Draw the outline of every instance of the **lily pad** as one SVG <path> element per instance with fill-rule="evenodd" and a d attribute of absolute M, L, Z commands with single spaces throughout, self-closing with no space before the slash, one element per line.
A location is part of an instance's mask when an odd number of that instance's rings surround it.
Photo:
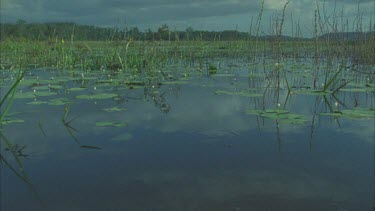
<path fill-rule="evenodd" d="M 83 87 L 73 87 L 66 90 L 70 91 L 74 91 L 72 92 L 76 91 L 80 91 L 87 90 L 87 88 Z"/>
<path fill-rule="evenodd" d="M 98 122 L 97 121 L 96 126 L 101 127 L 124 127 L 128 125 L 126 123 L 116 122 L 118 123 L 112 122 Z"/>
<path fill-rule="evenodd" d="M 15 96 L 16 99 L 25 99 L 34 98 L 37 96 L 33 93 L 35 92 L 26 92 L 24 93 L 17 93 Z"/>
<path fill-rule="evenodd" d="M 49 85 L 49 88 L 52 89 L 58 90 L 63 88 L 63 86 L 57 85 Z"/>
<path fill-rule="evenodd" d="M 277 109 L 267 109 L 265 110 L 248 110 L 247 109 L 246 114 L 253 115 L 257 115 L 265 118 L 272 119 L 280 120 L 280 123 L 285 124 L 304 124 L 307 120 L 305 116 L 303 115 L 292 113 L 288 112 L 287 110 Z"/>
<path fill-rule="evenodd" d="M 124 111 L 127 109 L 115 107 L 111 107 L 113 108 L 109 108 L 101 109 L 107 112 L 113 112 Z"/>
<path fill-rule="evenodd" d="M 25 121 L 21 119 L 6 119 L 2 121 L 2 124 L 5 125 L 13 123 L 22 123 Z"/>
<path fill-rule="evenodd" d="M 35 101 L 31 102 L 25 104 L 32 105 L 39 105 L 46 104 L 49 102 L 45 101 Z"/>
<path fill-rule="evenodd" d="M 32 87 L 32 89 L 39 90 L 49 90 L 50 88 L 50 87 L 46 85 L 47 86 L 36 86 Z"/>
<path fill-rule="evenodd" d="M 56 95 L 58 94 L 54 92 L 35 92 L 34 94 L 39 97 L 51 96 Z"/>
<path fill-rule="evenodd" d="M 48 105 L 58 106 L 68 104 L 70 102 L 69 99 L 65 98 L 56 98 L 58 99 L 53 99 L 48 102 Z"/>
<path fill-rule="evenodd" d="M 336 111 L 332 113 L 322 113 L 319 115 L 328 116 L 342 117 L 354 119 L 369 118 L 375 118 L 375 108 L 361 108 L 357 107 L 357 108 L 343 110 L 341 111 Z"/>
<path fill-rule="evenodd" d="M 100 94 L 86 95 L 79 95 L 75 98 L 82 99 L 92 100 L 95 99 L 108 99 L 113 98 L 118 96 L 117 94 L 101 93 Z"/>

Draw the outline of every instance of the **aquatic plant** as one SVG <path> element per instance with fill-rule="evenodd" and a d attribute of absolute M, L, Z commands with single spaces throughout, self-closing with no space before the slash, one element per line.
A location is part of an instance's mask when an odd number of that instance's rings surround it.
<path fill-rule="evenodd" d="M 4 117 L 7 115 L 7 114 L 11 106 L 16 94 L 17 88 L 20 82 L 23 78 L 26 72 L 21 70 L 23 69 L 21 67 L 16 77 L 16 79 L 12 86 L 9 89 L 1 100 L 0 103 L 0 108 L 2 108 L 4 103 L 7 101 L 7 104 L 4 110 L 4 111 L 1 112 L 0 117 L 0 126 L 3 122 Z"/>

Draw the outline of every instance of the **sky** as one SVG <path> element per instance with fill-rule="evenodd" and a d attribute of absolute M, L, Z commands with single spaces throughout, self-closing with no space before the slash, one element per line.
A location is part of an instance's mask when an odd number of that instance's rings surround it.
<path fill-rule="evenodd" d="M 1 22 L 16 22 L 19 18 L 29 22 L 56 22 L 67 21 L 76 23 L 110 27 L 132 27 L 136 26 L 143 30 L 150 28 L 154 30 L 164 23 L 171 29 L 183 30 L 190 26 L 195 29 L 215 31 L 230 30 L 249 31 L 253 19 L 253 32 L 255 23 L 260 11 L 261 0 L 0 0 Z M 364 30 L 368 30 L 371 22 L 374 26 L 375 0 L 290 0 L 285 12 L 284 30 L 286 34 L 291 33 L 298 22 L 304 36 L 312 36 L 313 30 L 314 12 L 318 4 L 322 14 L 326 14 L 327 19 L 332 22 L 334 8 L 336 8 L 336 15 L 338 23 L 346 23 L 347 19 L 351 29 L 358 16 L 358 7 Z M 286 0 L 264 0 L 261 34 L 271 34 L 272 20 L 281 19 L 282 13 Z"/>

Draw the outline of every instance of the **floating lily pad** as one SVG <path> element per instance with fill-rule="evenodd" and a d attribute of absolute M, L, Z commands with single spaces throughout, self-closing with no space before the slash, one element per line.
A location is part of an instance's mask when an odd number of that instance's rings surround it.
<path fill-rule="evenodd" d="M 119 122 L 121 123 L 109 122 L 98 122 L 97 121 L 96 126 L 101 127 L 123 127 L 128 125 L 125 123 L 123 123 Z"/>
<path fill-rule="evenodd" d="M 103 148 L 94 146 L 86 145 L 81 145 L 80 148 L 86 149 L 99 150 L 103 150 L 101 149 Z"/>
<path fill-rule="evenodd" d="M 100 80 L 95 81 L 98 83 L 113 83 L 114 81 L 115 80 L 105 79 L 102 79 Z"/>
<path fill-rule="evenodd" d="M 268 113 L 284 114 L 290 113 L 289 112 L 289 111 L 281 109 L 266 109 L 265 112 Z"/>
<path fill-rule="evenodd" d="M 112 140 L 117 141 L 127 141 L 133 138 L 133 137 L 134 136 L 129 133 L 123 133 L 125 134 L 121 134 L 116 136 L 112 138 Z"/>
<path fill-rule="evenodd" d="M 87 88 L 83 87 L 75 87 L 67 89 L 69 91 L 74 91 L 72 92 L 76 91 L 80 91 L 87 90 Z"/>
<path fill-rule="evenodd" d="M 305 116 L 303 115 L 292 113 L 288 112 L 287 110 L 277 109 L 269 109 L 265 110 L 248 110 L 247 109 L 246 114 L 253 115 L 257 115 L 266 118 L 271 119 L 275 119 L 280 120 L 280 123 L 285 124 L 304 124 L 307 120 Z"/>
<path fill-rule="evenodd" d="M 39 97 L 51 96 L 56 95 L 58 94 L 54 92 L 35 92 L 34 94 Z"/>
<path fill-rule="evenodd" d="M 46 104 L 49 102 L 45 101 L 35 101 L 31 102 L 25 104 L 32 105 L 39 105 Z"/>
<path fill-rule="evenodd" d="M 117 94 L 101 93 L 100 94 L 86 95 L 79 95 L 75 98 L 82 99 L 92 100 L 95 99 L 108 99 L 113 98 L 118 96 Z"/>
<path fill-rule="evenodd" d="M 27 92 L 23 93 L 17 93 L 15 96 L 15 98 L 19 99 L 23 99 L 34 98 L 37 96 L 33 93 L 35 92 Z"/>
<path fill-rule="evenodd" d="M 129 86 L 142 86 L 143 87 L 146 83 L 143 81 L 127 81 L 123 83 Z"/>
<path fill-rule="evenodd" d="M 59 85 L 49 85 L 49 88 L 52 89 L 58 90 L 63 88 L 63 86 Z"/>
<path fill-rule="evenodd" d="M 115 107 L 111 107 L 113 108 L 109 108 L 101 109 L 107 112 L 113 112 L 124 111 L 127 109 Z"/>
<path fill-rule="evenodd" d="M 85 80 L 95 80 L 98 78 L 96 77 L 87 77 L 85 76 L 80 79 Z"/>
<path fill-rule="evenodd" d="M 359 107 L 352 109 L 348 109 L 340 111 L 336 111 L 332 113 L 322 113 L 319 115 L 328 116 L 342 117 L 354 119 L 369 118 L 375 118 L 375 108 L 360 108 Z"/>
<path fill-rule="evenodd" d="M 5 125 L 13 123 L 22 123 L 25 121 L 21 119 L 6 119 L 2 121 L 2 124 Z"/>
<path fill-rule="evenodd" d="M 213 93 L 218 94 L 236 95 L 246 97 L 259 97 L 263 96 L 262 94 L 247 92 L 243 91 L 239 92 L 233 92 L 221 90 L 218 90 Z"/>
<path fill-rule="evenodd" d="M 58 106 L 68 104 L 70 102 L 69 99 L 65 98 L 56 98 L 58 99 L 53 99 L 48 102 L 48 105 Z"/>
<path fill-rule="evenodd" d="M 50 87 L 46 85 L 47 86 L 36 86 L 32 87 L 33 89 L 38 90 L 49 90 L 50 88 Z"/>

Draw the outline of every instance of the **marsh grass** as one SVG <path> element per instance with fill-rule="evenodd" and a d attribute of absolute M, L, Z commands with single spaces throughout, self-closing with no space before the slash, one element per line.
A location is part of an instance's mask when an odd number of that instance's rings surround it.
<path fill-rule="evenodd" d="M 0 109 L 4 107 L 3 106 L 6 102 L 6 106 L 4 110 L 4 111 L 1 112 L 0 117 L 0 125 L 1 125 L 11 106 L 13 102 L 15 95 L 17 91 L 17 88 L 20 82 L 23 78 L 26 72 L 21 70 L 23 69 L 21 68 L 20 68 L 16 77 L 16 79 L 12 86 L 9 89 L 1 100 L 0 103 Z"/>

